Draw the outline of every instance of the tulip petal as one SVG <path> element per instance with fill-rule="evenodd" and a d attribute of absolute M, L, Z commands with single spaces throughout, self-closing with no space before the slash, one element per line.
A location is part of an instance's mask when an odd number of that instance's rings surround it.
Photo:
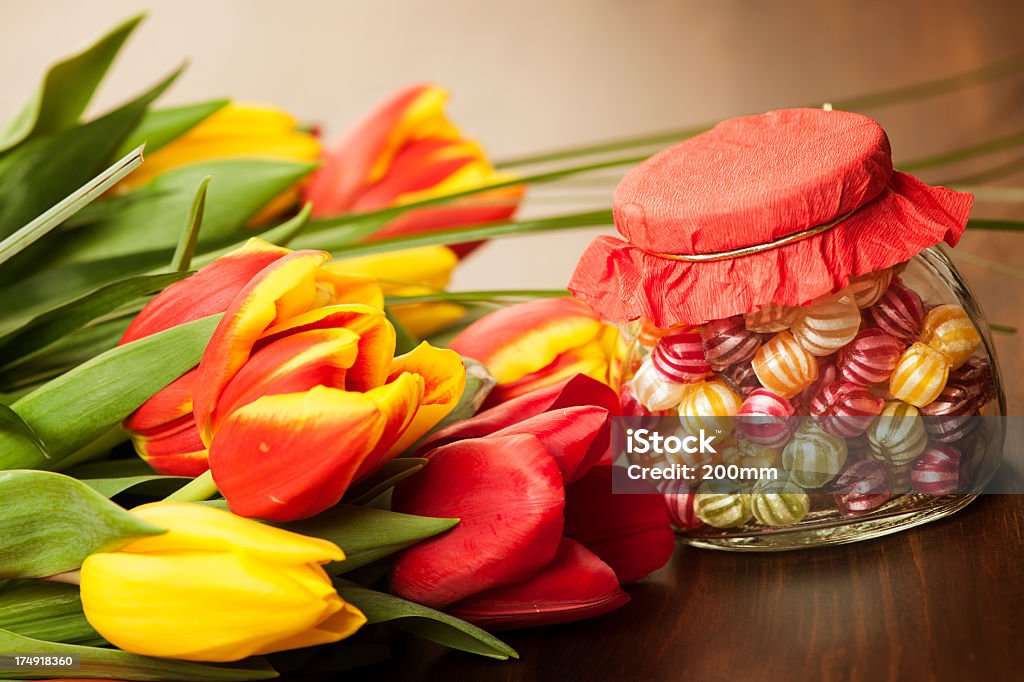
<path fill-rule="evenodd" d="M 424 397 L 424 378 L 417 374 L 403 373 L 385 385 L 368 391 L 365 395 L 376 403 L 385 420 L 382 437 L 372 453 L 365 458 L 353 479 L 358 480 L 372 473 L 385 463 L 393 459 L 396 453 L 392 455 L 392 446 L 398 441 L 411 425 L 419 409 Z"/>
<path fill-rule="evenodd" d="M 391 583 L 397 595 L 438 609 L 482 591 L 527 579 L 554 558 L 562 536 L 564 493 L 558 465 L 537 438 L 526 435 L 459 441 L 430 452 L 428 465 L 419 474 L 400 483 L 394 490 L 393 507 L 396 511 L 427 516 L 461 518 L 460 523 L 452 530 L 419 543 L 402 553 L 395 562 Z"/>
<path fill-rule="evenodd" d="M 490 630 L 511 629 L 556 624 L 580 620 L 604 614 L 625 604 L 630 598 L 620 587 L 614 571 L 596 556 L 578 543 L 568 538 L 563 538 L 553 561 L 524 582 L 497 588 L 484 592 L 452 605 L 448 610 L 454 615 Z"/>
<path fill-rule="evenodd" d="M 315 309 L 284 321 L 267 330 L 260 343 L 271 343 L 285 335 L 314 329 L 343 328 L 356 333 L 359 337 L 357 363 L 346 373 L 346 389 L 353 391 L 366 391 L 381 385 L 387 380 L 396 344 L 396 334 L 382 310 L 359 304 L 338 304 Z"/>
<path fill-rule="evenodd" d="M 389 449 L 386 457 L 390 458 L 398 455 L 418 440 L 452 411 L 460 399 L 465 388 L 466 378 L 465 368 L 459 355 L 450 350 L 436 348 L 424 342 L 408 353 L 394 358 L 388 381 L 394 381 L 405 372 L 418 375 L 424 379 L 423 397 L 413 420 L 406 430 Z"/>
<path fill-rule="evenodd" d="M 153 396 L 122 422 L 123 427 L 131 433 L 146 436 L 154 432 L 162 431 L 167 424 L 177 421 L 186 416 L 191 417 L 193 405 L 193 392 L 196 370 L 192 369 L 184 374 Z"/>
<path fill-rule="evenodd" d="M 168 424 L 158 431 L 153 431 L 144 436 L 133 434 L 132 441 L 137 454 L 157 472 L 166 475 L 196 477 L 209 469 L 208 451 L 200 436 L 192 415 L 188 414 L 176 421 Z"/>
<path fill-rule="evenodd" d="M 359 304 L 382 310 L 384 306 L 384 293 L 376 278 L 371 274 L 348 270 L 344 265 L 344 261 L 327 263 L 321 267 L 317 274 L 317 281 L 318 289 L 323 291 L 329 298 L 320 305 L 347 304 Z"/>
<path fill-rule="evenodd" d="M 224 388 L 211 419 L 211 426 L 215 433 L 221 417 L 265 395 L 288 393 L 298 393 L 319 385 L 344 389 L 346 372 L 356 362 L 359 336 L 346 329 L 318 329 L 281 337 L 273 342 L 259 347 Z"/>
<path fill-rule="evenodd" d="M 609 359 L 600 337 L 579 347 L 573 348 L 560 354 L 548 365 L 542 369 L 505 384 L 499 384 L 488 396 L 484 406 L 495 405 L 553 383 L 558 383 L 571 376 L 581 374 L 592 378 L 603 383 L 608 383 L 609 371 Z"/>
<path fill-rule="evenodd" d="M 226 416 L 210 446 L 210 462 L 214 479 L 232 511 L 242 516 L 284 521 L 306 518 L 327 509 L 338 502 L 364 460 L 375 448 L 382 436 L 385 420 L 374 401 L 363 394 L 319 386 L 302 393 L 264 396 Z"/>
<path fill-rule="evenodd" d="M 579 542 L 613 568 L 621 583 L 628 583 L 644 577 L 666 564 L 674 551 L 675 541 L 668 514 L 661 495 L 651 488 L 652 494 L 613 494 L 612 489 L 613 466 L 599 465 L 592 468 L 586 476 L 566 488 L 565 533 Z"/>
<path fill-rule="evenodd" d="M 608 409 L 596 406 L 576 406 L 543 413 L 496 432 L 494 437 L 521 434 L 531 434 L 539 438 L 558 463 L 565 483 L 571 483 L 582 476 L 603 457 L 610 443 L 610 422 Z"/>
<path fill-rule="evenodd" d="M 604 329 L 601 321 L 584 303 L 567 298 L 532 301 L 507 307 L 485 316 L 465 329 L 448 345 L 452 350 L 481 362 L 501 384 L 507 384 L 548 366 L 560 355 L 568 350 L 582 346 L 598 337 Z"/>
<path fill-rule="evenodd" d="M 267 329 L 282 321 L 308 311 L 315 301 L 317 294 L 315 278 L 318 268 L 329 258 L 325 252 L 297 251 L 279 259 L 257 274 L 235 297 L 215 331 L 200 363 L 194 391 L 194 412 L 197 424 L 205 441 L 209 442 L 212 436 L 209 420 L 222 391 L 232 377 L 248 359 L 256 342 Z"/>
<path fill-rule="evenodd" d="M 224 312 L 238 293 L 261 271 L 275 261 L 290 253 L 288 249 L 281 248 L 258 238 L 251 238 L 242 247 L 219 258 L 189 277 L 168 287 L 150 301 L 128 327 L 119 343 L 124 344 L 203 317 Z"/>

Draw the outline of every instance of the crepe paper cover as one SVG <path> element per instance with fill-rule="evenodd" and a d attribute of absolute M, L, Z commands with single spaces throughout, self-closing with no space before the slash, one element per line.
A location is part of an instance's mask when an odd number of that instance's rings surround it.
<path fill-rule="evenodd" d="M 613 204 L 616 228 L 628 241 L 608 236 L 597 237 L 582 255 L 568 289 L 609 321 L 620 323 L 646 316 L 662 329 L 678 323 L 697 324 L 755 310 L 768 302 L 800 306 L 817 297 L 841 288 L 854 276 L 895 265 L 940 242 L 955 245 L 964 231 L 973 199 L 970 194 L 927 185 L 909 175 L 893 171 L 888 140 L 878 122 L 857 113 L 813 109 L 790 109 L 728 120 L 705 133 L 656 154 L 629 173 L 616 188 Z M 664 255 L 708 254 L 761 245 L 838 220 L 835 226 L 799 241 L 750 255 L 709 262 L 684 262 Z"/>

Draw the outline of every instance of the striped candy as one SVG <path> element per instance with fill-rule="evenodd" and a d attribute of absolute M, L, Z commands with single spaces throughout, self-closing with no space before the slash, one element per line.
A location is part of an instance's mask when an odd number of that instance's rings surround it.
<path fill-rule="evenodd" d="M 744 362 L 720 369 L 716 375 L 727 383 L 736 392 L 744 398 L 757 389 L 762 387 L 750 362 Z"/>
<path fill-rule="evenodd" d="M 974 325 L 961 307 L 954 305 L 940 305 L 928 312 L 923 321 L 920 341 L 948 356 L 952 368 L 958 368 L 966 362 L 981 343 L 981 338 Z"/>
<path fill-rule="evenodd" d="M 916 492 L 937 495 L 947 494 L 955 492 L 959 488 L 960 474 L 961 453 L 957 448 L 946 445 L 937 445 L 927 448 L 913 464 L 911 471 L 911 487 Z"/>
<path fill-rule="evenodd" d="M 778 527 L 798 523 L 805 518 L 810 508 L 810 497 L 797 485 L 783 475 L 779 480 L 763 479 L 753 486 L 750 497 L 751 511 L 756 521 L 764 525 Z"/>
<path fill-rule="evenodd" d="M 728 447 L 722 450 L 722 462 L 726 465 L 735 465 L 739 467 L 774 468 L 778 468 L 781 463 L 781 447 L 769 447 L 758 444 L 748 439 L 741 439 Z"/>
<path fill-rule="evenodd" d="M 688 481 L 680 480 L 664 481 L 658 486 L 662 494 L 672 525 L 679 529 L 693 529 L 703 525 L 703 521 L 696 517 L 694 506 L 696 495 L 687 486 Z"/>
<path fill-rule="evenodd" d="M 783 450 L 783 464 L 793 482 L 804 488 L 817 488 L 823 486 L 833 479 L 841 470 L 846 461 L 848 454 L 846 440 L 824 432 L 810 420 L 806 420 Z"/>
<path fill-rule="evenodd" d="M 886 402 L 881 413 L 867 430 L 873 458 L 898 466 L 909 463 L 921 454 L 927 444 L 927 435 L 919 412 L 914 406 L 898 401 Z"/>
<path fill-rule="evenodd" d="M 756 311 L 744 315 L 745 324 L 747 329 L 760 333 L 773 333 L 783 331 L 789 328 L 796 319 L 800 312 L 799 308 L 772 303 L 768 303 Z"/>
<path fill-rule="evenodd" d="M 707 481 L 699 488 L 694 501 L 694 511 L 696 516 L 705 523 L 716 528 L 728 528 L 741 526 L 751 519 L 751 514 L 749 494 L 741 492 L 741 487 L 737 484 L 725 481 Z"/>
<path fill-rule="evenodd" d="M 668 380 L 680 383 L 692 383 L 702 380 L 709 372 L 711 368 L 705 356 L 701 336 L 698 331 L 692 329 L 685 332 L 668 335 L 661 338 L 651 354 L 653 366 Z"/>
<path fill-rule="evenodd" d="M 766 389 L 757 389 L 745 398 L 738 411 L 737 428 L 744 439 L 758 445 L 775 448 L 782 447 L 790 438 L 794 429 L 794 418 L 795 410 L 790 401 L 777 395 Z"/>
<path fill-rule="evenodd" d="M 718 380 L 712 380 L 694 384 L 686 394 L 679 406 L 679 417 L 685 432 L 695 434 L 702 430 L 709 433 L 716 432 L 724 434 L 731 433 L 735 425 L 734 418 L 742 403 L 741 398 L 723 382 Z"/>
<path fill-rule="evenodd" d="M 756 352 L 762 341 L 761 336 L 756 332 L 749 330 L 745 327 L 743 316 L 737 315 L 732 317 L 711 321 L 704 325 L 702 334 L 703 346 L 706 357 L 713 369 L 720 369 L 732 365 L 750 360 Z"/>
<path fill-rule="evenodd" d="M 889 268 L 867 273 L 850 278 L 847 289 L 853 296 L 858 308 L 868 308 L 876 303 L 889 286 L 893 275 L 892 270 Z"/>
<path fill-rule="evenodd" d="M 815 356 L 826 356 L 842 348 L 856 336 L 861 322 L 861 316 L 852 295 L 845 290 L 817 299 L 804 309 L 802 313 L 792 325 L 790 330 L 793 336 L 802 347 Z"/>
<path fill-rule="evenodd" d="M 994 379 L 989 361 L 985 358 L 976 356 L 969 359 L 960 367 L 950 371 L 949 382 L 960 384 L 969 390 L 975 397 L 979 408 L 996 397 Z"/>
<path fill-rule="evenodd" d="M 879 328 L 868 328 L 859 332 L 851 342 L 840 351 L 837 365 L 842 376 L 846 381 L 865 386 L 883 382 L 888 380 L 904 348 L 904 344 Z"/>
<path fill-rule="evenodd" d="M 886 466 L 881 462 L 870 460 L 861 460 L 853 463 L 840 474 L 833 486 L 837 491 L 833 496 L 834 501 L 842 516 L 853 516 L 868 513 L 880 507 L 891 498 L 892 488 Z"/>
<path fill-rule="evenodd" d="M 892 397 L 918 407 L 922 407 L 935 400 L 946 384 L 950 367 L 948 359 L 943 353 L 919 342 L 910 346 L 900 357 L 889 381 L 889 387 Z"/>
<path fill-rule="evenodd" d="M 652 318 L 641 318 L 637 323 L 637 341 L 643 346 L 647 348 L 653 348 L 657 346 L 659 340 L 667 335 L 681 331 L 687 327 L 687 325 L 675 325 L 668 329 L 663 329 L 655 325 Z"/>
<path fill-rule="evenodd" d="M 924 315 L 924 305 L 919 295 L 896 281 L 893 281 L 875 305 L 868 309 L 869 316 L 876 326 L 897 339 L 906 343 L 912 342 L 919 335 Z"/>
<path fill-rule="evenodd" d="M 652 359 L 649 355 L 643 362 L 629 383 L 632 394 L 639 403 L 650 412 L 657 412 L 673 408 L 681 402 L 690 384 L 667 380 L 664 375 L 655 368 Z"/>
<path fill-rule="evenodd" d="M 884 404 L 882 399 L 874 396 L 868 388 L 843 380 L 839 380 L 822 388 L 810 404 L 810 411 L 818 425 L 827 433 L 844 438 L 853 438 L 865 432 L 872 420 L 880 414 Z"/>
<path fill-rule="evenodd" d="M 926 406 L 920 409 L 926 430 L 932 441 L 939 443 L 950 443 L 958 441 L 971 434 L 980 424 L 980 419 L 977 415 L 978 409 L 977 397 L 967 388 L 960 384 L 949 382 L 936 399 Z"/>
<path fill-rule="evenodd" d="M 815 357 L 803 348 L 796 340 L 790 332 L 784 331 L 777 334 L 759 348 L 752 361 L 752 365 L 758 379 L 763 386 L 781 397 L 790 398 L 794 396 L 814 381 L 818 375 L 818 363 Z"/>

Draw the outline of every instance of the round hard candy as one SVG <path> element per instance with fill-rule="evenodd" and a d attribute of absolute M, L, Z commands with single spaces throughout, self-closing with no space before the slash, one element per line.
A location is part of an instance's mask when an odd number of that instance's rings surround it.
<path fill-rule="evenodd" d="M 893 273 L 890 268 L 870 272 L 850 278 L 846 289 L 852 294 L 858 308 L 868 308 L 876 303 L 890 285 Z"/>
<path fill-rule="evenodd" d="M 728 386 L 720 380 L 712 380 L 694 384 L 686 394 L 679 406 L 678 413 L 685 433 L 696 434 L 702 430 L 708 433 L 728 434 L 732 432 L 735 426 L 734 418 L 742 403 L 742 399 Z"/>
<path fill-rule="evenodd" d="M 875 325 L 890 335 L 903 342 L 909 343 L 917 337 L 920 331 L 924 315 L 924 305 L 919 295 L 899 282 L 894 280 L 875 304 L 868 309 L 868 314 Z"/>
<path fill-rule="evenodd" d="M 690 384 L 670 380 L 655 368 L 652 359 L 649 355 L 643 362 L 629 383 L 632 396 L 645 408 L 651 412 L 658 412 L 676 407 L 682 400 Z"/>
<path fill-rule="evenodd" d="M 650 355 L 654 367 L 666 380 L 678 383 L 694 383 L 706 377 L 711 368 L 705 356 L 700 333 L 694 329 L 679 333 L 675 333 L 662 337 Z"/>
<path fill-rule="evenodd" d="M 733 444 L 722 450 L 722 462 L 726 465 L 734 465 L 738 467 L 771 468 L 778 468 L 781 464 L 781 447 L 769 447 L 758 444 L 748 439 L 739 439 Z"/>
<path fill-rule="evenodd" d="M 671 522 L 674 527 L 683 530 L 694 529 L 704 524 L 696 515 L 695 510 L 696 493 L 688 488 L 685 481 L 664 481 L 659 487 L 662 493 Z"/>
<path fill-rule="evenodd" d="M 698 519 L 711 526 L 718 528 L 729 528 L 741 526 L 749 521 L 752 517 L 749 493 L 743 492 L 741 487 L 737 484 L 724 481 L 708 481 L 701 485 L 696 494 L 694 501 L 694 512 Z"/>
<path fill-rule="evenodd" d="M 969 359 L 961 366 L 950 371 L 949 382 L 962 385 L 974 394 L 978 402 L 979 408 L 996 397 L 995 384 L 991 366 L 988 360 L 984 357 L 974 356 Z"/>
<path fill-rule="evenodd" d="M 805 420 L 783 451 L 782 461 L 791 481 L 804 488 L 817 488 L 822 487 L 838 475 L 847 459 L 848 453 L 847 445 L 845 440 L 827 433 L 819 428 L 812 420 Z"/>
<path fill-rule="evenodd" d="M 783 474 L 775 480 L 763 479 L 757 482 L 753 487 L 750 495 L 751 511 L 756 521 L 764 525 L 776 527 L 796 524 L 805 518 L 810 508 L 810 498 L 801 487 L 791 481 Z"/>
<path fill-rule="evenodd" d="M 857 335 L 861 322 L 861 315 L 852 295 L 848 291 L 844 290 L 817 299 L 804 309 L 790 328 L 792 335 L 802 347 L 815 356 L 824 356 L 832 354 L 847 344 Z"/>
<path fill-rule="evenodd" d="M 916 492 L 938 495 L 948 494 L 958 491 L 960 480 L 961 451 L 956 448 L 948 445 L 935 445 L 927 448 L 913 464 L 911 471 L 911 488 Z"/>
<path fill-rule="evenodd" d="M 784 398 L 791 398 L 799 393 L 818 377 L 818 363 L 815 357 L 801 346 L 789 332 L 784 331 L 777 334 L 759 348 L 752 361 L 752 365 L 759 381 L 767 389 Z"/>
<path fill-rule="evenodd" d="M 757 389 L 762 387 L 750 362 L 744 362 L 723 368 L 714 374 L 724 381 L 736 392 L 744 398 Z"/>
<path fill-rule="evenodd" d="M 845 380 L 865 386 L 884 382 L 888 380 L 904 349 L 904 344 L 879 328 L 868 328 L 859 332 L 849 344 L 840 350 L 837 363 L 838 370 Z"/>
<path fill-rule="evenodd" d="M 866 514 L 880 507 L 892 497 L 891 484 L 886 466 L 881 462 L 870 460 L 860 460 L 852 463 L 838 476 L 833 486 L 836 491 L 833 496 L 834 501 L 841 514 L 845 516 L 852 516 Z"/>
<path fill-rule="evenodd" d="M 746 328 L 742 314 L 732 317 L 711 321 L 703 325 L 702 338 L 705 355 L 712 368 L 716 370 L 750 360 L 763 342 L 760 334 Z"/>
<path fill-rule="evenodd" d="M 770 303 L 763 306 L 758 310 L 744 315 L 744 319 L 747 329 L 760 333 L 774 333 L 786 330 L 796 319 L 800 312 L 798 307 L 787 306 Z"/>
<path fill-rule="evenodd" d="M 951 367 L 955 369 L 964 364 L 981 344 L 981 338 L 975 326 L 961 306 L 947 304 L 937 306 L 929 311 L 923 321 L 920 341 L 939 351 L 949 358 Z"/>
<path fill-rule="evenodd" d="M 898 466 L 911 462 L 921 454 L 927 445 L 927 436 L 922 419 L 916 407 L 900 401 L 892 401 L 886 403 L 882 411 L 867 430 L 873 458 Z"/>
<path fill-rule="evenodd" d="M 790 438 L 795 427 L 794 408 L 790 401 L 777 395 L 766 389 L 757 389 L 749 394 L 744 400 L 737 413 L 737 428 L 744 439 L 758 445 L 776 448 L 782 447 Z"/>
<path fill-rule="evenodd" d="M 825 432 L 844 438 L 853 438 L 864 433 L 873 419 L 879 415 L 884 404 L 883 400 L 873 395 L 869 388 L 844 380 L 839 380 L 821 389 L 810 405 L 810 411 L 816 422 Z"/>
<path fill-rule="evenodd" d="M 937 398 L 946 384 L 950 367 L 948 359 L 943 353 L 919 342 L 913 344 L 900 356 L 889 380 L 889 389 L 893 397 L 917 407 L 923 407 Z"/>
<path fill-rule="evenodd" d="M 959 441 L 973 433 L 980 424 L 981 419 L 978 415 L 977 397 L 967 388 L 957 383 L 948 382 L 936 399 L 924 407 L 920 409 L 925 428 L 931 440 L 937 443 L 951 443 Z"/>

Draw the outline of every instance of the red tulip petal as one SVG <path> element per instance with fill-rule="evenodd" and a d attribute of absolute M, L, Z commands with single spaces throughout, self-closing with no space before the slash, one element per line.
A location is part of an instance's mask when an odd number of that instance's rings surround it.
<path fill-rule="evenodd" d="M 126 330 L 120 343 L 126 343 L 207 316 L 224 312 L 238 293 L 261 271 L 270 264 L 291 252 L 257 238 L 253 238 L 240 248 L 217 259 L 190 277 L 168 287 L 149 302 Z"/>
<path fill-rule="evenodd" d="M 233 512 L 243 516 L 285 521 L 310 517 L 338 503 L 366 456 L 372 452 L 381 437 L 385 420 L 374 401 L 363 394 L 322 387 L 315 387 L 303 393 L 265 396 L 233 412 L 224 419 L 210 447 L 210 463 L 216 484 Z"/>
<path fill-rule="evenodd" d="M 387 379 L 394 353 L 396 341 L 395 331 L 382 310 L 359 304 L 340 304 L 318 308 L 284 321 L 268 330 L 258 345 L 271 343 L 285 335 L 316 329 L 343 328 L 356 333 L 359 337 L 357 362 L 346 374 L 346 389 L 353 391 L 366 391 L 384 384 Z"/>
<path fill-rule="evenodd" d="M 408 430 L 417 414 L 423 401 L 425 386 L 424 378 L 417 374 L 403 373 L 384 386 L 369 390 L 365 395 L 376 403 L 385 420 L 382 437 L 375 448 L 364 460 L 353 479 L 358 480 L 372 473 L 396 456 L 394 446 Z"/>
<path fill-rule="evenodd" d="M 473 195 L 464 199 L 456 200 L 450 204 L 407 211 L 385 225 L 374 233 L 371 240 L 375 240 L 406 235 L 425 233 L 440 230 L 506 221 L 515 213 L 524 193 L 521 187 L 506 188 L 515 192 L 500 190 Z M 448 245 L 461 259 L 479 246 L 482 241 Z"/>
<path fill-rule="evenodd" d="M 553 561 L 524 582 L 493 589 L 476 595 L 452 605 L 448 611 L 458 617 L 490 630 L 511 629 L 556 624 L 580 620 L 603 614 L 624 605 L 630 598 L 620 587 L 614 571 L 596 556 L 578 543 L 568 538 L 563 538 Z"/>
<path fill-rule="evenodd" d="M 393 507 L 396 511 L 424 516 L 461 518 L 454 529 L 409 548 L 396 560 L 392 578 L 395 594 L 438 609 L 485 590 L 525 580 L 552 561 L 559 546 L 563 525 L 564 491 L 558 465 L 536 437 L 521 435 L 456 442 L 429 453 L 429 464 L 415 476 L 400 483 L 394 490 Z"/>
<path fill-rule="evenodd" d="M 425 441 L 419 451 L 423 452 L 458 440 L 486 436 L 544 412 L 582 405 L 595 405 L 606 409 L 612 416 L 620 413 L 618 396 L 606 385 L 589 377 L 578 375 L 557 384 L 542 388 L 481 412 L 471 418 L 457 422 L 438 431 Z"/>
<path fill-rule="evenodd" d="M 192 394 L 196 372 L 195 368 L 181 376 L 149 399 L 133 413 L 126 418 L 122 424 L 125 430 L 138 435 L 147 436 L 156 431 L 160 431 L 169 424 L 177 421 L 183 417 L 192 415 Z"/>
<path fill-rule="evenodd" d="M 539 438 L 558 463 L 565 481 L 569 484 L 581 477 L 602 458 L 610 443 L 610 431 L 609 410 L 595 406 L 577 406 L 545 412 L 496 432 L 495 436 L 522 434 L 532 434 Z"/>
<path fill-rule="evenodd" d="M 195 477 L 205 472 L 209 467 L 207 450 L 200 437 L 191 414 L 187 414 L 175 422 L 171 422 L 158 431 L 153 431 L 144 436 L 133 435 L 133 444 L 138 455 L 160 474 Z"/>
<path fill-rule="evenodd" d="M 674 551 L 675 539 L 668 513 L 661 496 L 651 485 L 652 494 L 612 494 L 613 466 L 600 465 L 592 468 L 587 475 L 566 489 L 565 533 L 578 541 L 611 566 L 622 583 L 628 583 L 644 577 L 666 564 Z"/>

